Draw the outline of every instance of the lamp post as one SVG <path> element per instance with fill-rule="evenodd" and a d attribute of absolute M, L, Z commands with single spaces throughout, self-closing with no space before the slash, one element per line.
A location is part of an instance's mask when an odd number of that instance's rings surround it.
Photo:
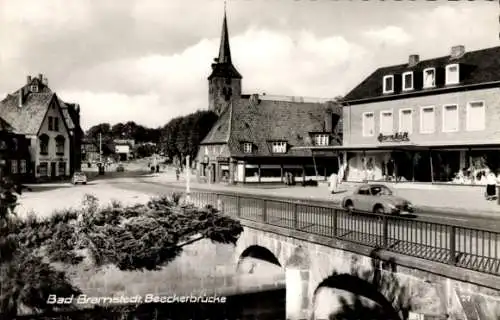
<path fill-rule="evenodd" d="M 186 201 L 189 202 L 190 202 L 190 157 L 188 154 L 186 157 Z"/>

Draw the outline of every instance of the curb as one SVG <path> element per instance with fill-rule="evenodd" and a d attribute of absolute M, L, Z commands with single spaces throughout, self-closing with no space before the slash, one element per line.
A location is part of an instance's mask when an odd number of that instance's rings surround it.
<path fill-rule="evenodd" d="M 452 214 L 453 216 L 465 218 L 474 218 L 493 219 L 500 220 L 500 212 L 492 211 L 482 211 L 478 213 L 472 213 L 466 210 L 458 208 L 442 207 L 434 207 L 422 205 L 415 205 L 415 213 L 434 214 L 443 214 L 448 215 Z M 309 198 L 304 198 L 293 196 L 289 196 L 271 195 L 272 198 L 289 200 L 306 201 L 315 204 L 330 206 L 340 206 L 340 201 L 336 200 L 319 199 Z M 255 196 L 256 194 L 248 191 L 242 190 L 232 191 L 217 189 L 212 190 L 209 188 L 191 187 L 191 190 L 205 192 L 209 191 L 214 192 L 223 192 L 240 194 L 251 195 Z M 165 185 L 177 189 L 184 189 L 183 186 L 176 185 L 176 183 L 143 180 L 142 182 L 146 182 L 161 185 Z M 259 193 L 258 195 L 266 195 L 263 193 Z"/>

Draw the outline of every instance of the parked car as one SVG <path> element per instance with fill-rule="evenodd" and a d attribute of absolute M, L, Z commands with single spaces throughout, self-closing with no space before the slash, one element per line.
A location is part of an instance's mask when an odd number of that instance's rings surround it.
<path fill-rule="evenodd" d="M 87 176 L 82 172 L 75 172 L 72 178 L 71 182 L 75 185 L 79 183 L 84 184 L 84 185 L 87 184 Z"/>
<path fill-rule="evenodd" d="M 116 172 L 124 172 L 125 170 L 124 166 L 121 164 L 119 164 L 116 169 Z"/>
<path fill-rule="evenodd" d="M 351 212 L 356 211 L 371 212 L 381 214 L 399 214 L 412 213 L 414 210 L 413 206 L 409 200 L 396 196 L 390 188 L 382 184 L 364 184 L 355 189 L 353 193 L 344 197 L 342 201 L 342 206 Z"/>

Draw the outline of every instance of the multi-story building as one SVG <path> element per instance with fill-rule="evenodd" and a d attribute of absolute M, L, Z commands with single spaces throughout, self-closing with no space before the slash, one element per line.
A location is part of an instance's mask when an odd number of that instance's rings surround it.
<path fill-rule="evenodd" d="M 219 56 L 212 65 L 212 74 L 208 77 L 209 85 L 209 109 L 219 114 L 219 119 L 201 143 L 197 157 L 199 180 L 214 182 L 224 181 L 231 182 L 243 182 L 283 181 L 285 173 L 289 172 L 296 176 L 318 176 L 325 177 L 337 163 L 337 158 L 329 152 L 313 155 L 311 150 L 303 147 L 316 144 L 328 146 L 340 144 L 339 128 L 341 123 L 341 106 L 334 102 L 330 102 L 326 100 L 283 97 L 253 94 L 241 95 L 241 75 L 232 64 L 226 15 L 224 12 L 224 16 Z"/>
<path fill-rule="evenodd" d="M 0 116 L 11 126 L 14 133 L 25 136 L 28 140 L 31 157 L 31 162 L 28 166 L 34 180 L 57 179 L 68 177 L 75 169 L 79 169 L 81 160 L 78 152 L 76 159 L 72 153 L 77 145 L 81 130 L 79 123 L 79 106 L 72 104 L 65 104 L 48 86 L 47 81 L 41 73 L 38 78 L 27 77 L 27 83 L 15 92 L 6 96 L 0 103 Z"/>
<path fill-rule="evenodd" d="M 12 127 L 5 120 L 0 118 L 0 178 L 7 176 L 16 181 L 21 182 L 26 182 L 30 180 L 30 172 L 29 167 L 30 161 L 29 142 L 24 135 L 16 134 L 12 132 Z"/>
<path fill-rule="evenodd" d="M 407 63 L 377 69 L 346 96 L 343 105 L 344 132 L 342 148 L 347 165 L 345 178 L 350 181 L 395 179 L 399 181 L 435 181 L 469 183 L 477 183 L 488 170 L 496 172 L 500 169 L 500 63 L 500 47 L 467 52 L 462 45 L 452 47 L 450 54 L 446 56 L 420 61 L 418 55 L 411 55 Z"/>

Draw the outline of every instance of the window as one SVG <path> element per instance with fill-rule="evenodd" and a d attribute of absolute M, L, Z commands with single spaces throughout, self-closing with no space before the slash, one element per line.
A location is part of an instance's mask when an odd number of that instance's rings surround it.
<path fill-rule="evenodd" d="M 39 175 L 43 177 L 49 176 L 48 175 L 48 163 L 46 162 L 41 162 L 39 166 Z"/>
<path fill-rule="evenodd" d="M 468 103 L 467 108 L 467 117 L 466 115 L 467 129 L 469 131 L 480 131 L 485 129 L 485 106 L 484 102 L 472 102 Z"/>
<path fill-rule="evenodd" d="M 399 132 L 405 132 L 412 133 L 413 127 L 413 110 L 411 109 L 402 109 L 400 110 L 399 119 Z"/>
<path fill-rule="evenodd" d="M 442 118 L 443 126 L 442 131 L 445 132 L 455 132 L 459 130 L 459 123 L 458 106 L 456 105 L 444 105 L 443 108 Z"/>
<path fill-rule="evenodd" d="M 394 76 L 392 75 L 387 75 L 389 76 L 384 76 L 383 81 L 383 93 L 390 93 L 394 92 Z"/>
<path fill-rule="evenodd" d="M 57 131 L 55 132 L 59 131 L 59 119 L 56 117 L 53 118 L 54 126 L 54 131 Z"/>
<path fill-rule="evenodd" d="M 38 86 L 36 85 L 31 85 L 30 89 L 31 91 L 32 92 L 37 93 L 38 91 Z"/>
<path fill-rule="evenodd" d="M 433 133 L 435 130 L 435 110 L 433 106 L 429 106 L 431 107 L 423 107 L 421 108 L 420 121 L 420 132 L 423 133 Z"/>
<path fill-rule="evenodd" d="M 314 144 L 318 146 L 328 146 L 329 144 L 329 135 L 327 134 L 316 134 L 314 137 Z"/>
<path fill-rule="evenodd" d="M 244 143 L 243 145 L 244 153 L 252 153 L 252 143 Z"/>
<path fill-rule="evenodd" d="M 286 151 L 287 143 L 282 141 L 280 142 L 273 142 L 272 145 L 272 152 L 275 153 L 286 153 Z"/>
<path fill-rule="evenodd" d="M 363 131 L 363 136 L 367 137 L 375 135 L 374 134 L 375 124 L 374 120 L 374 116 L 373 112 L 365 112 L 367 113 L 363 113 L 362 123 Z"/>
<path fill-rule="evenodd" d="M 20 173 L 24 174 L 25 173 L 27 172 L 26 160 L 20 160 Z"/>
<path fill-rule="evenodd" d="M 58 162 L 58 175 L 60 176 L 64 176 L 66 173 L 66 162 Z"/>
<path fill-rule="evenodd" d="M 393 112 L 389 110 L 390 111 L 381 111 L 380 114 L 380 132 L 384 134 L 392 134 L 394 129 L 393 122 Z"/>
<path fill-rule="evenodd" d="M 11 173 L 13 174 L 17 174 L 18 172 L 18 161 L 16 160 L 11 160 Z"/>
<path fill-rule="evenodd" d="M 48 153 L 49 142 L 49 138 L 47 135 L 43 134 L 44 135 L 41 135 L 39 139 L 40 149 L 40 154 L 45 155 L 49 154 Z"/>
<path fill-rule="evenodd" d="M 424 79 L 423 83 L 423 87 L 426 88 L 430 88 L 435 87 L 435 77 L 436 71 L 435 73 L 435 68 L 428 68 L 423 70 L 423 79 Z"/>
<path fill-rule="evenodd" d="M 370 195 L 370 191 L 368 187 L 360 187 L 358 191 L 358 194 L 363 195 Z"/>
<path fill-rule="evenodd" d="M 48 119 L 48 130 L 51 131 L 53 130 L 53 117 L 49 116 Z"/>
<path fill-rule="evenodd" d="M 413 88 L 413 72 L 407 72 L 403 73 L 403 90 L 412 90 Z"/>
<path fill-rule="evenodd" d="M 55 140 L 56 140 L 56 154 L 59 155 L 64 155 L 65 150 L 65 139 L 63 136 L 59 135 L 60 136 L 57 136 Z"/>
<path fill-rule="evenodd" d="M 446 83 L 447 85 L 454 84 L 458 84 L 459 82 L 459 65 L 457 64 L 454 64 L 446 66 Z"/>

